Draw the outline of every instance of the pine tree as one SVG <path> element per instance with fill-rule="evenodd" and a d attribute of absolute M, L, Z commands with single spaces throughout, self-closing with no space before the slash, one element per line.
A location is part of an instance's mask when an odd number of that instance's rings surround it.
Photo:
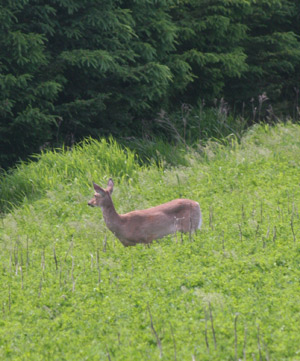
<path fill-rule="evenodd" d="M 282 102 L 287 101 L 291 102 L 294 97 L 294 87 L 297 87 L 299 77 L 300 51 L 299 35 L 295 35 L 299 32 L 299 21 L 296 20 L 299 15 L 299 4 L 293 1 L 273 0 L 263 0 L 261 1 L 251 1 L 250 11 L 242 15 L 241 20 L 247 27 L 247 36 L 242 43 L 247 59 L 248 70 L 243 75 L 244 82 L 237 81 L 229 82 L 224 93 L 233 101 L 242 102 L 256 97 L 261 94 L 266 93 L 273 105 Z M 289 110 L 286 107 L 285 112 Z"/>
<path fill-rule="evenodd" d="M 51 126 L 56 121 L 53 111 L 53 101 L 61 89 L 60 84 L 53 80 L 45 71 L 49 62 L 46 50 L 46 37 L 42 34 L 37 32 L 27 22 L 26 11 L 29 5 L 29 0 L 17 1 L 9 1 L 0 7 L 0 85 L 1 89 L 0 98 L 0 165 L 5 168 L 15 161 L 25 155 L 35 152 L 52 137 Z M 30 7 L 33 15 L 39 10 L 35 6 Z"/>
<path fill-rule="evenodd" d="M 246 56 L 245 52 L 241 44 L 246 35 L 247 27 L 240 20 L 240 14 L 249 12 L 249 3 L 242 0 L 238 0 L 233 2 L 229 0 L 181 0 L 176 7 L 172 8 L 172 15 L 179 29 L 178 36 L 178 45 L 176 51 L 176 57 L 187 64 L 189 68 L 190 81 L 186 84 L 187 88 L 178 87 L 179 91 L 175 96 L 177 99 L 181 99 L 185 102 L 194 104 L 202 100 L 212 100 L 217 97 L 221 97 L 226 83 L 233 78 L 240 78 L 247 69 Z M 183 89 L 186 91 L 182 94 Z"/>
<path fill-rule="evenodd" d="M 300 58 L 299 30 L 299 4 L 294 1 L 272 0 L 252 1 L 238 0 L 181 0 L 170 10 L 174 21 L 179 28 L 175 59 L 179 59 L 188 70 L 189 80 L 186 76 L 187 83 L 179 82 L 179 86 L 174 88 L 172 94 L 176 104 L 178 100 L 195 105 L 200 101 L 204 100 L 209 102 L 215 98 L 224 97 L 232 103 L 241 103 L 266 92 L 272 102 L 279 103 L 286 100 L 290 103 L 299 87 L 298 83 Z"/>
<path fill-rule="evenodd" d="M 167 64 L 169 52 L 175 49 L 175 31 L 170 18 L 166 11 L 172 1 L 139 0 L 135 1 L 91 0 L 57 0 L 58 8 L 56 19 L 59 32 L 49 38 L 49 49 L 59 67 L 63 83 L 63 95 L 55 105 L 56 110 L 62 120 L 60 131 L 65 138 L 69 136 L 73 137 L 77 140 L 86 135 L 119 134 L 140 134 L 142 125 L 141 119 L 146 119 L 153 115 L 167 97 L 169 86 L 172 80 L 172 74 Z"/>
<path fill-rule="evenodd" d="M 138 134 L 141 130 L 141 118 L 146 119 L 153 115 L 167 98 L 169 87 L 172 81 L 172 73 L 168 65 L 168 54 L 175 49 L 175 28 L 167 11 L 173 2 L 168 0 L 158 2 L 154 0 L 121 1 L 107 0 L 24 0 L 17 2 L 11 0 L 6 5 L 1 7 L 0 15 L 3 20 L 0 38 L 1 48 L 6 49 L 1 55 L 1 79 L 3 91 L 1 95 L 1 127 L 0 134 L 2 149 L 1 165 L 5 167 L 18 158 L 37 151 L 49 141 L 52 145 L 57 141 L 71 144 L 87 135 L 124 134 Z"/>

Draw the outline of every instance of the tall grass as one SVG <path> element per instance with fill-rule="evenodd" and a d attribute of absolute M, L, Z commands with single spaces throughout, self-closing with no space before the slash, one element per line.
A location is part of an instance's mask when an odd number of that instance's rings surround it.
<path fill-rule="evenodd" d="M 113 138 L 96 140 L 90 138 L 70 149 L 60 149 L 52 151 L 44 151 L 42 154 L 35 156 L 35 162 L 22 162 L 17 167 L 6 173 L 3 173 L 0 177 L 0 207 L 2 211 L 6 211 L 12 207 L 20 204 L 25 200 L 37 198 L 45 192 L 55 189 L 74 186 L 74 183 L 87 184 L 91 184 L 92 180 L 101 180 L 109 175 L 123 179 L 134 179 L 135 172 L 142 168 L 136 161 L 137 156 L 133 151 L 126 147 L 119 145 Z"/>
<path fill-rule="evenodd" d="M 171 113 L 161 110 L 152 123 L 152 132 L 144 133 L 144 139 L 142 140 L 132 138 L 127 142 L 123 140 L 124 144 L 135 150 L 139 154 L 142 161 L 148 163 L 150 159 L 155 161 L 158 164 L 161 159 L 168 164 L 175 165 L 186 165 L 186 160 L 183 155 L 186 149 L 192 147 L 197 149 L 199 145 L 203 146 L 212 140 L 223 141 L 228 137 L 233 137 L 240 140 L 248 128 L 254 124 L 275 124 L 285 119 L 276 115 L 266 93 L 262 93 L 257 99 L 252 99 L 248 104 L 243 103 L 239 112 L 235 112 L 223 98 L 219 100 L 216 99 L 213 106 L 206 106 L 204 101 L 197 106 L 193 107 L 187 104 L 181 104 L 180 109 Z M 295 115 L 293 119 L 295 122 L 299 119 Z"/>
<path fill-rule="evenodd" d="M 192 146 L 191 145 L 200 143 L 203 144 L 212 139 L 222 139 L 227 137 L 228 135 L 233 134 L 238 138 L 240 138 L 248 127 L 248 121 L 242 116 L 235 116 L 223 98 L 219 101 L 215 101 L 215 107 L 206 107 L 204 103 L 194 108 L 186 104 L 182 104 L 180 111 L 169 114 L 163 111 L 159 112 L 156 122 L 161 129 L 166 132 L 168 137 L 179 143 Z"/>
<path fill-rule="evenodd" d="M 152 125 L 156 130 L 152 133 L 145 133 L 143 139 L 132 138 L 128 139 L 121 139 L 121 142 L 138 154 L 140 161 L 144 164 L 149 164 L 154 161 L 156 165 L 169 166 L 188 166 L 188 161 L 186 155 L 186 151 L 192 149 L 197 151 L 212 141 L 227 143 L 227 137 L 240 139 L 248 128 L 250 122 L 242 116 L 235 116 L 223 98 L 219 101 L 216 100 L 214 107 L 205 107 L 204 103 L 194 108 L 186 104 L 182 104 L 179 111 L 176 111 L 170 114 L 162 110 L 157 116 Z"/>

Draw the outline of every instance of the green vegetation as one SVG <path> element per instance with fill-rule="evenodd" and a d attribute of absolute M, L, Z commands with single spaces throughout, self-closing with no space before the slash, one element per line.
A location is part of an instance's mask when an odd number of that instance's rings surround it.
<path fill-rule="evenodd" d="M 165 135 L 155 120 L 162 109 L 176 118 L 182 103 L 199 109 L 205 122 L 206 115 L 201 110 L 204 101 L 209 107 L 214 105 L 214 100 L 223 98 L 229 103 L 232 115 L 240 114 L 249 121 L 260 121 L 262 117 L 289 116 L 295 120 L 299 120 L 299 66 L 300 62 L 299 21 L 300 4 L 293 0 L 211 0 L 133 0 L 52 0 L 46 2 L 42 0 L 8 0 L 0 4 L 0 90 L 0 167 L 7 169 L 18 161 L 46 148 L 66 145 L 70 146 L 88 136 L 96 138 L 111 135 L 117 138 L 128 137 L 148 138 Z M 262 113 L 256 105 L 248 106 L 252 98 L 256 99 L 265 93 L 270 100 Z M 250 109 L 246 115 L 245 108 Z"/>
<path fill-rule="evenodd" d="M 0 277 L 1 281 L 0 306 L 0 359 L 8 360 L 159 360 L 189 360 L 298 360 L 300 350 L 299 317 L 300 313 L 299 281 L 300 277 L 300 190 L 299 185 L 300 155 L 300 125 L 280 124 L 273 127 L 265 125 L 253 126 L 239 141 L 231 135 L 220 143 L 211 141 L 204 146 L 181 153 L 185 163 L 172 168 L 164 162 L 141 165 L 135 160 L 135 154 L 128 149 L 124 150 L 114 141 L 88 141 L 70 151 L 44 152 L 35 163 L 23 164 L 0 179 L 1 204 L 5 211 L 0 223 Z M 156 205 L 177 197 L 185 197 L 199 201 L 204 215 L 203 229 L 193 237 L 177 235 L 155 242 L 148 248 L 141 245 L 125 249 L 105 227 L 100 209 L 91 209 L 86 205 L 93 193 L 91 181 L 104 185 L 111 175 L 116 183 L 113 198 L 119 213 Z"/>

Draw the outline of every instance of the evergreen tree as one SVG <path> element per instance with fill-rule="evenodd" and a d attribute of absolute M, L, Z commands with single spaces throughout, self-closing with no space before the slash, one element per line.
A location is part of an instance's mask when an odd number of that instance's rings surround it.
<path fill-rule="evenodd" d="M 53 102 L 61 89 L 61 85 L 50 77 L 46 69 L 49 63 L 46 48 L 46 36 L 35 31 L 30 25 L 34 23 L 37 14 L 42 18 L 51 14 L 51 9 L 40 13 L 37 6 L 31 6 L 32 14 L 26 18 L 26 10 L 30 0 L 16 1 L 11 0 L 0 6 L 0 85 L 1 89 L 0 98 L 0 165 L 5 168 L 21 157 L 37 151 L 46 142 L 52 138 L 51 127 L 55 120 Z"/>
<path fill-rule="evenodd" d="M 19 156 L 35 152 L 49 140 L 52 144 L 57 140 L 69 144 L 82 138 L 87 135 L 124 134 L 138 134 L 141 130 L 141 118 L 147 119 L 155 113 L 168 96 L 169 85 L 172 81 L 172 73 L 168 65 L 169 61 L 168 54 L 175 49 L 175 28 L 167 11 L 174 1 L 168 0 L 158 2 L 154 0 L 121 1 L 109 0 L 24 0 L 19 2 L 11 1 L 1 7 L 1 15 L 3 22 L 0 38 L 1 47 L 7 50 L 1 54 L 2 94 L 3 101 L 0 136 L 3 140 L 1 165 L 6 166 L 5 157 L 15 160 Z M 11 156 L 12 149 L 16 157 Z"/>
<path fill-rule="evenodd" d="M 287 100 L 291 101 L 294 96 L 294 92 L 293 88 L 297 87 L 298 81 L 296 74 L 299 74 L 300 54 L 300 45 L 297 26 L 300 22 L 295 19 L 299 18 L 299 4 L 293 1 L 273 0 L 263 0 L 258 2 L 251 1 L 250 12 L 243 14 L 241 20 L 248 27 L 247 36 L 242 43 L 247 59 L 248 70 L 243 75 L 244 82 L 236 81 L 227 83 L 226 92 L 227 97 L 234 101 L 238 101 L 242 102 L 265 92 L 273 104 L 279 103 Z"/>
<path fill-rule="evenodd" d="M 187 83 L 181 82 L 179 87 L 175 87 L 172 93 L 176 103 L 179 99 L 186 103 L 195 104 L 203 100 L 208 101 L 218 98 L 224 97 L 232 103 L 237 102 L 241 103 L 266 92 L 271 101 L 279 103 L 285 100 L 291 101 L 295 94 L 295 89 L 299 88 L 298 81 L 300 58 L 299 27 L 299 4 L 291 0 L 286 1 L 278 0 L 247 1 L 243 0 L 181 0 L 171 10 L 172 16 L 179 29 L 178 36 L 178 44 L 176 48 L 176 57 L 189 66 L 190 79 Z"/>
<path fill-rule="evenodd" d="M 232 0 L 181 0 L 172 10 L 173 18 L 179 28 L 178 37 L 177 56 L 189 66 L 191 80 L 187 85 L 186 89 L 181 86 L 178 87 L 180 91 L 174 96 L 178 99 L 182 99 L 184 102 L 195 104 L 203 100 L 212 100 L 217 97 L 222 97 L 226 81 L 230 82 L 231 79 L 235 78 L 239 79 L 247 69 L 246 56 L 244 49 L 241 45 L 246 36 L 247 26 L 240 21 L 240 14 L 249 12 L 249 3 L 242 0 L 230 1 Z M 181 92 L 184 88 L 184 94 Z"/>
<path fill-rule="evenodd" d="M 172 79 L 172 74 L 166 63 L 168 59 L 168 52 L 175 49 L 175 30 L 166 11 L 171 1 L 140 0 L 136 1 L 92 0 L 57 0 L 58 8 L 56 15 L 56 19 L 58 31 L 49 38 L 49 44 L 48 48 L 53 57 L 53 66 L 59 70 L 64 91 L 56 104 L 55 108 L 61 119 L 60 131 L 65 140 L 69 135 L 77 140 L 84 136 L 92 134 L 129 134 L 133 135 L 141 133 L 141 122 L 136 120 L 152 116 L 167 96 L 168 86 Z"/>

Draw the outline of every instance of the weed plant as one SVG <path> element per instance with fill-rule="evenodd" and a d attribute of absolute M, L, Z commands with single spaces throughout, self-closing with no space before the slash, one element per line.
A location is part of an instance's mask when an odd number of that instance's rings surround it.
<path fill-rule="evenodd" d="M 231 136 L 221 143 L 209 142 L 198 150 L 185 150 L 185 165 L 167 168 L 153 163 L 145 167 L 135 162 L 135 154 L 129 150 L 124 151 L 116 142 L 88 141 L 70 151 L 59 151 L 42 154 L 38 162 L 23 164 L 1 179 L 2 206 L 10 202 L 13 208 L 1 218 L 0 241 L 1 292 L 0 297 L 0 358 L 4 360 L 258 360 L 298 360 L 300 349 L 299 323 L 300 319 L 300 221 L 299 217 L 300 199 L 299 177 L 300 163 L 300 125 L 279 124 L 273 127 L 264 125 L 252 127 L 240 140 Z M 106 229 L 100 209 L 91 209 L 86 203 L 93 194 L 91 180 L 105 185 L 110 176 L 114 177 L 115 187 L 113 198 L 116 208 L 120 213 L 152 206 L 179 197 L 190 198 L 200 202 L 204 219 L 203 229 L 194 236 L 176 234 L 155 242 L 149 248 L 142 245 L 126 248 Z"/>
<path fill-rule="evenodd" d="M 146 130 L 144 136 L 143 140 L 132 137 L 121 139 L 121 143 L 128 147 L 138 154 L 141 164 L 155 162 L 156 165 L 172 166 L 187 165 L 186 150 L 190 148 L 199 149 L 199 144 L 204 145 L 212 140 L 218 141 L 233 135 L 240 140 L 250 124 L 256 123 L 262 121 L 262 112 L 265 116 L 265 120 L 271 123 L 279 119 L 271 111 L 270 104 L 268 113 L 263 105 L 268 99 L 265 93 L 259 97 L 257 103 L 253 100 L 247 108 L 247 116 L 244 105 L 240 116 L 236 116 L 224 99 L 216 100 L 214 106 L 210 107 L 206 107 L 204 102 L 193 108 L 193 107 L 187 104 L 182 104 L 180 110 L 169 114 L 165 111 L 161 110 L 156 119 L 152 123 L 152 131 Z M 154 137 L 153 134 L 159 134 Z"/>

